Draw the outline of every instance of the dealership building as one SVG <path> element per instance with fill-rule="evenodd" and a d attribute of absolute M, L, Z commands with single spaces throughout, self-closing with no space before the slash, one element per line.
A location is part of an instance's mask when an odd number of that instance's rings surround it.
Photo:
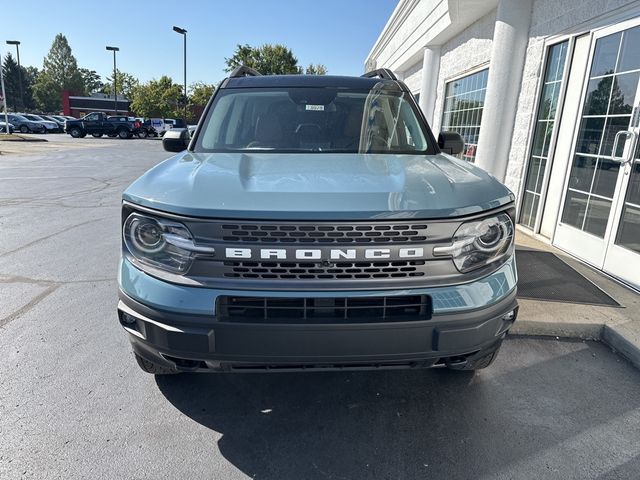
<path fill-rule="evenodd" d="M 125 114 L 130 114 L 130 101 L 118 94 L 116 102 L 113 96 L 101 93 L 94 93 L 89 96 L 74 95 L 70 92 L 66 90 L 62 92 L 62 98 L 63 114 L 79 118 L 91 112 L 102 112 L 108 115 Z"/>
<path fill-rule="evenodd" d="M 505 183 L 517 196 L 519 228 L 640 289 L 640 148 L 638 144 L 640 105 L 640 1 L 619 0 L 400 0 L 365 62 L 365 69 L 389 68 L 411 88 L 434 132 L 457 131 L 463 136 L 466 145 L 460 157 L 483 168 Z"/>

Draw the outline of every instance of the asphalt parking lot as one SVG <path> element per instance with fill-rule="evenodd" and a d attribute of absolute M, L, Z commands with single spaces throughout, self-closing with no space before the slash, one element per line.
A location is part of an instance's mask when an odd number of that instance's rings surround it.
<path fill-rule="evenodd" d="M 186 375 L 158 378 L 143 373 L 134 362 L 127 339 L 116 320 L 117 287 L 116 272 L 120 246 L 120 193 L 137 176 L 167 156 L 156 140 L 74 139 L 62 134 L 43 144 L 13 146 L 7 151 L 0 142 L 0 353 L 0 479 L 98 478 L 329 479 L 638 479 L 640 470 L 640 372 L 600 343 L 510 337 L 493 367 L 473 375 L 442 370 L 296 374 Z"/>

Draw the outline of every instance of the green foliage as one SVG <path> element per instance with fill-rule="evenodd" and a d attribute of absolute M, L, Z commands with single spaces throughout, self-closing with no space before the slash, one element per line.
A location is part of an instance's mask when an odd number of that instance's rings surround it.
<path fill-rule="evenodd" d="M 175 84 L 171 78 L 167 76 L 163 76 L 156 80 L 154 79 L 144 84 L 139 84 L 133 88 L 131 99 L 132 100 L 130 108 L 136 115 L 144 117 L 181 117 L 183 114 L 182 98 L 183 100 L 182 88 L 179 84 Z"/>
<path fill-rule="evenodd" d="M 132 99 L 134 89 L 139 85 L 139 80 L 131 74 L 116 69 L 116 86 L 118 95 L 122 96 L 128 99 Z M 101 91 L 110 95 L 113 95 L 113 74 L 106 78 L 106 82 Z"/>
<path fill-rule="evenodd" d="M 211 84 L 207 84 L 203 82 L 196 82 L 191 84 L 189 89 L 190 91 L 189 99 L 189 103 L 193 105 L 206 106 L 206 105 L 213 94 L 215 90 L 215 86 Z"/>
<path fill-rule="evenodd" d="M 79 68 L 79 72 L 82 78 L 83 82 L 84 90 L 85 94 L 89 94 L 100 91 L 104 88 L 104 84 L 101 79 L 100 75 L 94 70 L 90 70 L 86 68 Z"/>
<path fill-rule="evenodd" d="M 59 111 L 61 108 L 61 100 L 59 86 L 53 78 L 48 72 L 41 72 L 38 77 L 33 89 L 33 95 L 37 109 L 41 111 L 48 112 Z"/>
<path fill-rule="evenodd" d="M 61 93 L 64 89 L 73 92 L 84 92 L 85 88 L 83 79 L 66 37 L 62 34 L 57 34 L 49 51 L 43 62 L 43 72 L 38 77 L 34 86 L 34 98 L 37 106 L 40 110 L 47 111 L 61 110 Z"/>
<path fill-rule="evenodd" d="M 322 64 L 309 64 L 305 70 L 305 74 L 312 75 L 326 75 L 327 73 L 327 67 Z"/>
<path fill-rule="evenodd" d="M 59 87 L 59 91 L 66 90 L 79 92 L 83 91 L 84 87 L 82 76 L 78 68 L 77 61 L 72 52 L 66 37 L 62 34 L 57 34 L 53 42 L 50 51 L 44 59 L 43 64 L 43 69 L 49 76 L 54 83 Z"/>
<path fill-rule="evenodd" d="M 22 66 L 19 68 L 17 62 L 10 52 L 5 58 L 2 64 L 3 72 L 5 83 L 5 91 L 7 98 L 7 106 L 15 111 L 27 111 L 35 108 L 35 104 L 33 98 L 33 85 L 37 73 L 37 69 L 33 67 L 26 68 Z M 23 101 L 21 101 L 20 94 L 20 79 L 22 80 L 23 94 Z"/>
<path fill-rule="evenodd" d="M 7 103 L 7 108 L 13 108 L 14 111 L 20 111 L 24 109 L 24 107 L 20 99 L 20 74 L 17 63 L 10 52 L 6 56 L 2 65 Z"/>
<path fill-rule="evenodd" d="M 245 65 L 255 69 L 264 75 L 273 74 L 300 74 L 304 71 L 298 64 L 298 60 L 290 49 L 281 44 L 265 44 L 256 48 L 246 44 L 244 45 L 237 45 L 236 49 L 232 57 L 224 59 L 227 66 L 226 71 L 229 72 L 240 65 Z"/>

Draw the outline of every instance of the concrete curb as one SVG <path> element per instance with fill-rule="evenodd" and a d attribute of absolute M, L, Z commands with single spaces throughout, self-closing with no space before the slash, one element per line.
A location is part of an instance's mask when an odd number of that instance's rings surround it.
<path fill-rule="evenodd" d="M 603 329 L 601 340 L 615 351 L 627 359 L 636 367 L 640 369 L 640 338 L 623 325 L 605 325 Z"/>
<path fill-rule="evenodd" d="M 48 140 L 43 138 L 23 137 L 18 135 L 12 134 L 9 136 L 12 138 L 2 138 L 2 135 L 0 135 L 0 141 L 7 142 L 48 142 Z"/>
<path fill-rule="evenodd" d="M 631 362 L 635 367 L 640 369 L 640 336 L 631 329 L 623 324 L 615 324 L 562 322 L 548 322 L 524 320 L 518 319 L 510 330 L 510 334 L 519 336 L 548 337 L 600 341 Z"/>
<path fill-rule="evenodd" d="M 586 340 L 600 340 L 602 337 L 603 324 L 590 323 L 586 322 L 582 323 L 545 321 L 534 321 L 518 319 L 510 330 L 513 335 L 534 336 L 545 336 Z"/>

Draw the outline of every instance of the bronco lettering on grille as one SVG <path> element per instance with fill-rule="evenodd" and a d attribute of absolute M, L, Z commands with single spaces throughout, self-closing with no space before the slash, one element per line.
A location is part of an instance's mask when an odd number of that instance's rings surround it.
<path fill-rule="evenodd" d="M 408 247 L 393 250 L 389 248 L 344 249 L 280 249 L 266 248 L 262 249 L 240 248 L 225 248 L 225 254 L 226 258 L 240 259 L 257 259 L 270 260 L 268 259 L 279 260 L 293 259 L 302 260 L 318 260 L 325 259 L 338 260 L 345 259 L 349 260 L 360 259 L 386 259 L 394 257 L 401 258 L 422 258 L 424 255 L 424 248 L 420 247 Z"/>

